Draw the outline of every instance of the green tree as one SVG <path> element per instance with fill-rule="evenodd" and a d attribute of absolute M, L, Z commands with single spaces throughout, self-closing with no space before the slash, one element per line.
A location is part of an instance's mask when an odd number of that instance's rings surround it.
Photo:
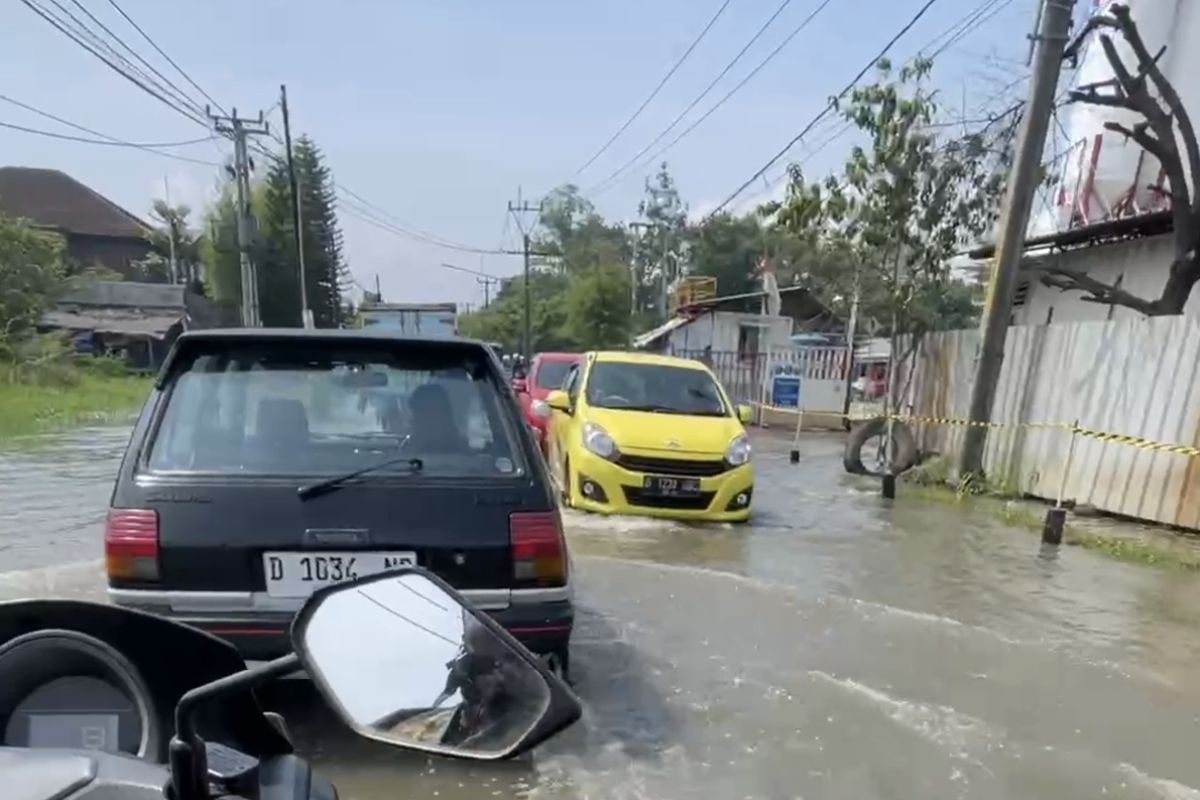
<path fill-rule="evenodd" d="M 235 193 L 231 186 L 226 186 L 218 200 L 209 207 L 205 215 L 205 223 L 208 233 L 201 241 L 200 254 L 204 269 L 205 294 L 229 308 L 239 308 L 241 301 L 241 273 L 237 234 L 237 215 Z"/>
<path fill-rule="evenodd" d="M 349 282 L 349 270 L 342 253 L 343 239 L 337 216 L 332 176 L 318 147 L 306 136 L 295 141 L 293 155 L 299 188 L 308 305 L 317 327 L 338 327 L 354 313 L 345 301 L 344 293 Z M 257 267 L 260 313 L 264 326 L 297 327 L 301 325 L 300 274 L 289 178 L 284 157 L 270 157 L 265 176 L 252 187 L 251 210 L 254 230 L 249 252 Z M 207 212 L 206 219 L 209 235 L 200 243 L 208 294 L 228 306 L 239 307 L 241 302 L 241 273 L 237 234 L 236 191 L 228 186 L 218 201 Z"/>
<path fill-rule="evenodd" d="M 16 220 L 0 214 L 0 356 L 11 360 L 17 344 L 34 336 L 38 322 L 63 287 L 66 274 L 65 261 L 65 245 L 60 235 L 40 230 L 21 220 Z"/>
<path fill-rule="evenodd" d="M 187 285 L 192 292 L 203 293 L 201 245 L 200 236 L 192 230 L 188 222 L 191 209 L 183 204 L 172 206 L 162 199 L 154 199 L 150 216 L 157 225 L 146 234 L 153 248 L 152 254 L 142 263 L 142 271 L 148 279 L 157 282 L 168 282 L 172 280 Z M 173 239 L 177 274 L 172 277 L 170 261 Z"/>
<path fill-rule="evenodd" d="M 343 254 L 344 239 L 336 213 L 336 197 L 331 170 L 324 164 L 324 156 L 309 137 L 303 135 L 295 142 L 293 154 L 299 186 L 304 234 L 306 283 L 309 306 L 312 310 L 317 327 L 337 327 L 343 322 L 344 306 L 343 295 L 351 282 L 349 268 Z"/>
<path fill-rule="evenodd" d="M 814 260 L 827 295 L 850 295 L 857 286 L 861 293 L 863 314 L 879 321 L 895 332 L 921 334 L 925 331 L 969 324 L 975 313 L 969 302 L 970 290 L 951 274 L 950 263 L 963 246 L 977 241 L 992 226 L 1010 154 L 1015 120 L 1005 118 L 967 135 L 939 140 L 935 120 L 939 109 L 933 92 L 923 85 L 933 62 L 920 58 L 895 73 L 887 61 L 878 64 L 878 82 L 853 90 L 841 113 L 867 136 L 867 145 L 854 147 L 841 173 L 818 183 L 807 183 L 798 169 L 793 170 L 785 199 L 760 210 L 818 258 Z"/>
<path fill-rule="evenodd" d="M 755 291 L 759 288 L 756 273 L 768 247 L 767 233 L 762 222 L 753 215 L 735 216 L 724 213 L 711 217 L 702 224 L 688 228 L 686 240 L 690 275 L 711 277 L 717 279 L 717 294 L 722 295 L 740 294 Z"/>
<path fill-rule="evenodd" d="M 630 271 L 617 262 L 599 265 L 572 278 L 566 296 L 566 317 L 562 332 L 580 350 L 626 347 L 629 343 L 632 320 L 627 308 L 630 295 Z"/>

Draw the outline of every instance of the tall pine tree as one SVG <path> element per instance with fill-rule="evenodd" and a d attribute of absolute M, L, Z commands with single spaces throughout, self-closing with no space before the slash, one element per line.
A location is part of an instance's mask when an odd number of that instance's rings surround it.
<path fill-rule="evenodd" d="M 317 327 L 338 327 L 346 319 L 342 296 L 349 282 L 349 271 L 342 254 L 343 240 L 337 218 L 333 179 L 320 151 L 308 137 L 296 140 L 293 153 L 301 203 L 307 301 Z M 251 204 L 254 226 L 251 254 L 257 266 L 261 320 L 266 327 L 297 327 L 302 324 L 299 282 L 300 273 L 291 200 L 291 188 L 284 154 L 269 160 L 266 174 L 253 185 Z M 231 187 L 209 211 L 210 242 L 204 255 L 210 294 L 224 303 L 237 308 L 241 299 L 235 213 Z"/>

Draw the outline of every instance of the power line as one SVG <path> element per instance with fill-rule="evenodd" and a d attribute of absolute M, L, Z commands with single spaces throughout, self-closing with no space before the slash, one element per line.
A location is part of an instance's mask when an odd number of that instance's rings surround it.
<path fill-rule="evenodd" d="M 633 113 L 603 145 L 580 167 L 575 171 L 574 175 L 578 176 L 600 157 L 616 140 L 639 116 L 696 48 L 733 0 L 725 0 L 701 31 L 653 90 Z"/>
<path fill-rule="evenodd" d="M 91 138 L 53 132 L 0 121 L 0 127 L 56 139 L 99 145 L 127 147 L 144 151 L 175 160 L 207 166 L 220 167 L 218 163 L 160 151 L 152 148 L 156 147 L 164 147 L 208 141 L 208 138 L 176 143 L 143 144 L 110 139 Z"/>
<path fill-rule="evenodd" d="M 890 50 L 925 14 L 938 0 L 927 0 L 913 17 L 908 21 L 860 71 L 805 127 L 705 218 L 710 218 L 723 209 L 781 158 L 836 106 L 837 102 L 849 92 Z"/>
<path fill-rule="evenodd" d="M 357 204 L 346 197 L 343 192 L 350 194 L 345 188 L 339 185 L 337 189 L 341 203 L 338 210 L 344 211 L 353 217 L 378 229 L 411 241 L 461 252 L 492 255 L 512 255 L 522 253 L 514 250 L 482 248 L 450 242 L 424 236 L 388 221 L 387 217 L 378 212 L 373 212 L 361 204 Z"/>
<path fill-rule="evenodd" d="M 227 114 L 222 106 L 216 101 L 200 86 L 169 56 L 155 42 L 118 4 L 115 0 L 107 0 L 113 7 L 181 76 L 207 100 L 223 114 Z"/>
<path fill-rule="evenodd" d="M 936 59 L 945 51 L 959 42 L 989 20 L 1006 7 L 1011 4 L 1013 0 L 992 0 L 990 11 L 981 6 L 980 11 L 973 20 L 939 47 L 929 58 Z"/>
<path fill-rule="evenodd" d="M 173 104 L 179 104 L 180 108 L 203 117 L 203 112 L 199 104 L 167 79 L 94 16 L 77 0 L 70 0 L 76 6 L 110 37 L 169 85 L 169 89 L 132 62 L 106 39 L 91 28 L 58 0 L 49 0 L 58 10 L 58 14 L 67 16 L 73 24 L 75 33 L 87 38 L 91 45 L 107 54 L 106 60 L 119 64 L 122 71 L 153 87 L 159 94 L 164 95 Z M 65 22 L 60 15 L 58 21 Z"/>
<path fill-rule="evenodd" d="M 4 101 L 43 117 L 83 132 L 108 140 L 108 142 L 97 142 L 101 144 L 111 143 L 143 148 L 161 148 L 187 146 L 217 140 L 222 137 L 213 135 L 187 140 L 171 142 L 145 143 L 132 143 L 95 130 L 55 115 L 49 112 L 0 93 L 0 100 Z"/>
<path fill-rule="evenodd" d="M 757 65 L 700 117 L 693 122 L 670 142 L 653 156 L 641 165 L 643 169 L 658 159 L 694 130 L 751 80 L 772 60 L 801 32 L 809 25 L 812 21 L 832 0 L 822 0 L 822 2 L 802 20 L 800 24 L 795 28 Z"/>
<path fill-rule="evenodd" d="M 168 99 L 134 74 L 118 65 L 115 61 L 105 56 L 95 44 L 84 41 L 80 33 L 70 29 L 66 23 L 33 0 L 21 0 L 26 6 L 48 23 L 98 59 L 112 70 L 173 110 L 205 128 L 209 127 L 208 123 L 191 111 Z M 84 27 L 85 31 L 94 37 L 94 33 Z"/>
<path fill-rule="evenodd" d="M 706 97 L 720 80 L 734 67 L 793 0 L 784 0 L 774 12 L 735 56 L 692 102 L 664 129 L 630 159 L 584 194 L 590 194 L 606 186 L 629 167 L 640 160 L 643 155 L 669 134 L 682 119 Z"/>
<path fill-rule="evenodd" d="M 92 47 L 107 54 L 104 58 L 115 66 L 118 62 L 122 71 L 136 78 L 141 82 L 153 86 L 157 92 L 168 96 L 171 103 L 182 103 L 182 107 L 194 113 L 199 113 L 199 106 L 190 98 L 175 87 L 173 92 L 130 61 L 107 40 L 92 29 L 58 0 L 49 0 L 57 10 L 57 18 L 60 23 L 66 25 L 63 15 L 70 20 L 75 34 L 86 38 Z M 140 60 L 140 56 L 130 48 L 93 15 L 77 0 L 70 0 L 89 18 L 135 57 Z M 156 72 L 152 66 L 151 72 Z"/>
<path fill-rule="evenodd" d="M 147 61 L 92 13 L 78 0 L 70 0 L 77 7 L 102 30 L 118 43 L 138 61 L 174 90 L 174 96 L 199 114 L 203 108 L 185 92 Z M 60 5 L 55 1 L 56 6 Z"/>

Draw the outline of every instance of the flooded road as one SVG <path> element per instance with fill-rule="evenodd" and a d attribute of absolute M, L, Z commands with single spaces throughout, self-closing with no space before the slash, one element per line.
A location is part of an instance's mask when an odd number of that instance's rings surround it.
<path fill-rule="evenodd" d="M 565 518 L 576 565 L 578 624 L 573 646 L 576 688 L 586 707 L 583 721 L 522 762 L 487 766 L 416 757 L 356 740 L 321 705 L 305 682 L 288 680 L 268 689 L 263 699 L 286 714 L 303 748 L 348 798 L 748 798 L 1200 798 L 1200 690 L 1194 677 L 1200 653 L 1200 577 L 1118 563 L 1076 548 L 1041 554 L 1036 534 L 962 508 L 900 497 L 894 504 L 879 500 L 877 484 L 842 473 L 838 436 L 811 436 L 802 441 L 802 464 L 787 464 L 787 442 L 759 436 L 756 517 L 746 526 L 696 526 L 568 513 Z M 110 429 L 62 436 L 33 452 L 1 454 L 0 597 L 36 594 L 100 597 L 99 528 L 125 435 Z"/>

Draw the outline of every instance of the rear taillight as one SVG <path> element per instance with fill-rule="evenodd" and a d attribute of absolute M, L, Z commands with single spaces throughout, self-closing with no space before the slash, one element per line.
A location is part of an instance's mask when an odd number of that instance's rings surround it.
<path fill-rule="evenodd" d="M 560 517 L 557 511 L 542 512 L 513 512 L 509 516 L 510 541 L 515 583 L 519 586 L 561 586 L 567 583 L 567 558 Z"/>
<path fill-rule="evenodd" d="M 107 519 L 104 538 L 105 548 L 106 572 L 110 579 L 151 582 L 159 580 L 159 524 L 157 511 L 142 509 L 110 509 Z"/>

